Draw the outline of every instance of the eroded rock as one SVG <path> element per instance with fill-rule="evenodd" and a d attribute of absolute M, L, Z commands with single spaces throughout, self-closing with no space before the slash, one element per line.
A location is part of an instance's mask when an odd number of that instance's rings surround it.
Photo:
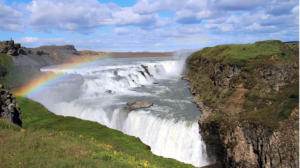
<path fill-rule="evenodd" d="M 15 45 L 14 40 L 10 40 L 8 41 L 4 41 L 0 42 L 0 53 L 5 53 L 11 56 L 16 56 L 18 55 L 18 51 L 20 47 L 21 49 L 21 45 L 20 43 L 16 43 Z"/>
<path fill-rule="evenodd" d="M 142 100 L 135 100 L 131 101 L 127 103 L 126 104 L 131 107 L 126 107 L 122 110 L 127 113 L 128 113 L 136 109 L 144 108 L 148 108 L 152 106 L 153 104 L 153 103 Z"/>
<path fill-rule="evenodd" d="M 7 90 L 4 89 L 3 85 L 0 84 L 0 91 L 1 95 L 0 104 L 0 118 L 7 120 L 18 125 L 22 127 L 22 117 L 21 112 L 18 101 L 16 101 L 15 96 Z"/>

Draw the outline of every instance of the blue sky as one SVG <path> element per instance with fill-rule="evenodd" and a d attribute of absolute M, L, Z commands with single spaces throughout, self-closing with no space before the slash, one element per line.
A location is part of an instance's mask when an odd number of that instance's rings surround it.
<path fill-rule="evenodd" d="M 28 47 L 37 47 L 43 45 L 50 45 L 54 44 L 58 45 L 73 44 L 78 50 L 111 51 L 121 52 L 128 51 L 146 51 L 161 52 L 172 51 L 180 49 L 195 49 L 219 44 L 238 43 L 251 43 L 257 41 L 275 39 L 283 41 L 299 41 L 299 0 L 274 0 L 270 1 L 254 0 L 249 1 L 233 0 L 128 0 L 33 0 L 0 0 L 0 41 L 8 40 L 12 38 L 23 46 Z"/>

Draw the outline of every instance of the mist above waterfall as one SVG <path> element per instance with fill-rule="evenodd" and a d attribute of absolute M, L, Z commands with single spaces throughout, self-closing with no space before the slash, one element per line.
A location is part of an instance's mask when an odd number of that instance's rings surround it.
<path fill-rule="evenodd" d="M 188 89 L 189 85 L 188 82 L 181 79 L 185 60 L 190 53 L 182 52 L 178 52 L 172 57 L 130 58 L 111 58 L 100 60 L 91 66 L 77 69 L 65 69 L 59 66 L 43 67 L 41 71 L 46 72 L 75 74 L 81 76 L 84 80 L 83 84 L 70 83 L 66 81 L 61 81 L 54 87 L 48 88 L 41 93 L 29 98 L 41 103 L 51 111 L 58 115 L 71 116 L 83 119 L 94 121 L 133 136 L 139 137 L 142 142 L 150 146 L 153 153 L 157 155 L 176 159 L 180 161 L 198 166 L 204 166 L 214 162 L 214 158 L 209 158 L 206 153 L 206 148 L 199 133 L 199 128 L 197 122 L 201 113 L 194 103 L 192 103 L 193 97 Z M 126 103 L 132 100 L 145 100 L 153 103 L 153 107 L 142 109 L 138 109 L 133 111 L 128 114 L 123 112 L 122 108 L 127 107 Z"/>

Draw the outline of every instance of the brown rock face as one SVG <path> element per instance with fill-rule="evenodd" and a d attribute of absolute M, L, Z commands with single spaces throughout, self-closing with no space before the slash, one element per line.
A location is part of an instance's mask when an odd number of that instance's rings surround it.
<path fill-rule="evenodd" d="M 9 49 L 7 53 L 7 55 L 13 56 L 17 56 L 18 54 L 17 49 L 15 48 L 11 49 Z"/>
<path fill-rule="evenodd" d="M 19 104 L 16 100 L 15 96 L 7 90 L 5 90 L 3 86 L 0 83 L 0 97 L 1 95 L 0 104 L 0 118 L 7 120 L 18 125 L 22 127 L 22 122 L 21 111 L 19 105 Z"/>
<path fill-rule="evenodd" d="M 56 51 L 60 50 L 58 51 L 62 52 L 66 54 L 73 55 L 80 55 L 80 53 L 75 49 L 74 45 L 66 45 L 62 46 L 42 46 L 37 49 L 44 51 L 45 51 L 49 53 L 53 53 L 51 52 Z"/>
<path fill-rule="evenodd" d="M 199 129 L 209 151 L 216 155 L 224 167 L 262 167 L 266 168 L 277 167 L 290 167 L 294 168 L 299 167 L 299 107 L 289 102 L 298 101 L 297 95 L 293 95 L 291 90 L 297 90 L 297 86 L 299 82 L 298 62 L 284 62 L 257 68 L 251 70 L 240 67 L 227 65 L 221 65 L 217 62 L 212 62 L 200 59 L 189 63 L 190 72 L 186 80 L 190 81 L 190 90 L 195 96 L 194 101 L 203 113 L 199 121 Z M 293 111 L 286 118 L 279 118 L 287 109 Z M 288 93 L 286 96 L 278 96 Z"/>
<path fill-rule="evenodd" d="M 9 40 L 11 41 L 4 41 L 0 42 L 0 53 L 5 53 L 11 56 L 16 56 L 18 55 L 18 51 L 21 46 L 22 45 L 18 43 L 16 44 L 15 45 L 13 40 Z"/>

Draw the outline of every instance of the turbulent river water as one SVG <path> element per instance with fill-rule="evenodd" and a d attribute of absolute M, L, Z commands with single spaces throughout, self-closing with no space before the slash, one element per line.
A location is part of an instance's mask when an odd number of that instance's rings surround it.
<path fill-rule="evenodd" d="M 186 81 L 181 79 L 184 61 L 171 57 L 149 57 L 145 58 L 108 58 L 95 61 L 92 65 L 74 69 L 67 69 L 62 66 L 51 66 L 42 68 L 41 71 L 46 72 L 76 74 L 80 74 L 84 79 L 84 83 L 76 89 L 72 87 L 61 86 L 59 93 L 55 93 L 51 88 L 30 98 L 41 103 L 51 111 L 58 115 L 71 116 L 87 120 L 95 121 L 111 128 L 119 130 L 129 135 L 135 136 L 140 138 L 142 142 L 150 146 L 153 153 L 160 156 L 171 158 L 187 163 L 191 164 L 197 167 L 204 166 L 212 163 L 214 159 L 207 156 L 206 148 L 199 132 L 198 119 L 201 115 L 199 110 L 192 101 L 193 97 L 188 88 L 190 84 Z M 150 108 L 138 109 L 131 112 L 127 115 L 122 110 L 130 100 L 144 100 L 154 103 Z M 63 96 L 70 95 L 64 102 Z"/>

